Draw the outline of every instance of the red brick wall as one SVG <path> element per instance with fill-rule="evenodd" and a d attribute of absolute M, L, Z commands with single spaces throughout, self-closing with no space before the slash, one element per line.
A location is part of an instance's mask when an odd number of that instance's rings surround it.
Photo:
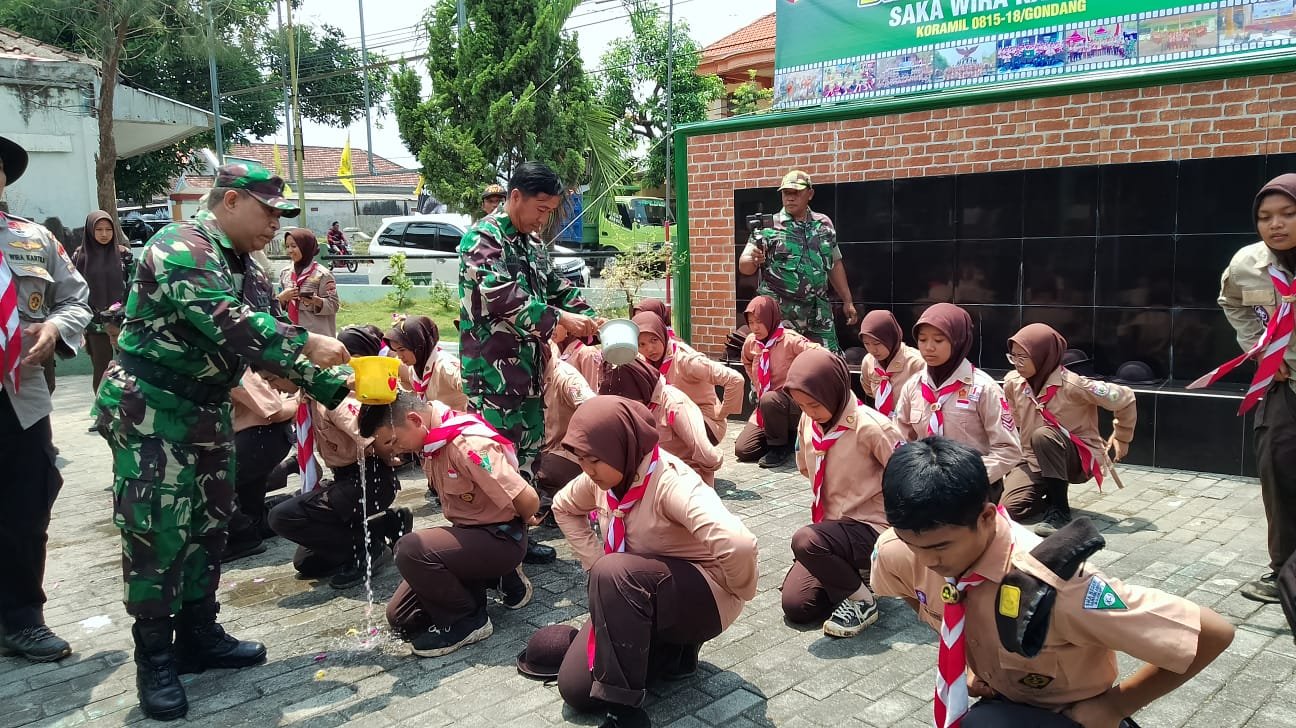
<path fill-rule="evenodd" d="M 692 335 L 694 346 L 714 356 L 723 353 L 724 338 L 733 325 L 735 301 L 734 190 L 774 185 L 788 168 L 806 169 L 818 184 L 1052 167 L 1109 164 L 1296 152 L 1296 72 L 990 104 L 695 137 L 688 139 L 688 221 L 692 270 Z"/>

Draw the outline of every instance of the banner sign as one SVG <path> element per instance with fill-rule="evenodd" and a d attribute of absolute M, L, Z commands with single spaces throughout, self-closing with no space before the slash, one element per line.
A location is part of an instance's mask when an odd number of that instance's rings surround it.
<path fill-rule="evenodd" d="M 790 107 L 1040 77 L 1226 55 L 1296 43 L 1296 0 L 1219 0 L 1197 4 L 1173 0 L 777 0 L 775 105 Z"/>

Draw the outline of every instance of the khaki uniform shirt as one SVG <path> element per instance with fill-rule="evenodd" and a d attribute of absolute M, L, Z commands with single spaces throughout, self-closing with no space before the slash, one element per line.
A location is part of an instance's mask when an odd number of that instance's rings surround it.
<path fill-rule="evenodd" d="M 423 468 L 440 500 L 444 517 L 454 526 L 477 526 L 507 523 L 520 518 L 513 504 L 513 499 L 530 487 L 509 461 L 501 445 L 490 439 L 473 435 L 460 435 L 432 456 L 423 458 Z"/>
<path fill-rule="evenodd" d="M 1057 711 L 1107 691 L 1118 679 L 1117 651 L 1164 669 L 1183 674 L 1195 659 L 1200 629 L 1200 609 L 1196 604 L 1164 592 L 1111 579 L 1086 564 L 1072 579 L 1063 581 L 1028 553 L 1041 539 L 1003 517 L 997 518 L 994 540 L 969 571 L 988 580 L 966 591 L 966 654 L 970 670 L 1006 699 Z M 1001 645 L 995 621 L 999 587 L 1010 565 L 1038 578 L 1058 590 L 1044 649 L 1033 659 L 1006 651 Z M 946 580 L 919 564 L 910 547 L 889 530 L 877 541 L 870 581 L 876 595 L 901 597 L 916 603 L 919 619 L 940 633 L 944 605 L 940 595 Z"/>
<path fill-rule="evenodd" d="M 1100 464 L 1106 462 L 1106 443 L 1099 432 L 1097 408 L 1101 407 L 1114 413 L 1113 430 L 1117 440 L 1127 443 L 1132 442 L 1137 416 L 1136 397 L 1132 390 L 1121 385 L 1091 380 L 1059 367 L 1045 382 L 1045 389 L 1058 385 L 1057 394 L 1046 404 L 1046 409 L 1057 417 L 1059 423 L 1088 446 Z M 1029 384 L 1014 370 L 1005 377 L 1004 392 L 1013 409 L 1013 413 L 1021 436 L 1021 444 L 1026 460 L 1033 471 L 1038 472 L 1040 468 L 1030 442 L 1030 435 L 1040 428 L 1049 425 L 1031 400 Z M 1035 393 L 1036 400 L 1043 393 Z"/>
<path fill-rule="evenodd" d="M 692 562 L 705 577 L 715 599 L 723 628 L 731 625 L 741 613 L 744 603 L 755 598 L 758 574 L 756 538 L 739 519 L 728 510 L 715 491 L 672 454 L 663 451 L 643 497 L 624 517 L 626 553 L 675 558 Z M 554 497 L 553 512 L 567 540 L 587 571 L 605 554 L 603 542 L 591 527 L 589 512 L 597 511 L 600 533 L 607 533 L 611 517 L 606 493 L 587 476 L 581 473 Z M 631 481 L 635 487 L 643 480 L 651 455 L 642 461 Z"/>
<path fill-rule="evenodd" d="M 314 298 L 299 298 L 299 325 L 312 333 L 333 337 L 337 335 L 336 318 L 340 305 L 335 278 L 331 272 L 317 261 L 313 261 L 301 286 L 299 292 L 303 294 L 312 294 Z M 290 264 L 279 274 L 279 286 L 281 291 L 296 288 L 294 277 L 294 267 Z M 283 309 L 287 314 L 288 304 L 283 304 Z M 322 305 L 318 311 L 314 307 L 317 303 Z"/>
<path fill-rule="evenodd" d="M 888 527 L 886 519 L 881 487 L 883 472 L 892 454 L 906 440 L 891 420 L 867 405 L 857 404 L 839 423 L 851 428 L 827 452 L 821 498 L 825 520 L 850 520 L 870 525 L 880 532 Z M 798 429 L 799 445 L 796 454 L 797 469 L 813 482 L 816 459 L 813 447 L 813 422 L 808 416 L 802 415 Z"/>
<path fill-rule="evenodd" d="M 715 473 L 723 463 L 723 454 L 719 447 L 711 444 L 703 417 L 697 406 L 679 389 L 666 384 L 659 378 L 650 409 L 656 418 L 660 447 L 680 459 L 690 467 L 709 485 L 713 485 Z"/>
<path fill-rule="evenodd" d="M 779 391 L 784 388 L 788 371 L 795 357 L 807 349 L 821 347 L 795 331 L 785 330 L 783 337 L 772 347 L 770 355 L 770 391 Z M 741 360 L 751 382 L 754 392 L 758 379 L 757 372 L 760 360 L 761 348 L 753 334 L 749 334 L 741 350 Z M 755 411 L 748 420 L 755 423 Z"/>
<path fill-rule="evenodd" d="M 426 364 L 431 375 L 424 401 L 440 401 L 451 409 L 461 412 L 469 411 L 468 398 L 464 392 L 461 363 L 458 358 L 443 351 L 437 351 L 429 359 Z M 400 368 L 401 377 L 406 389 L 413 391 L 412 379 L 413 375 L 412 368 L 402 364 Z"/>
<path fill-rule="evenodd" d="M 574 343 L 565 351 L 559 351 L 555 344 L 552 355 L 559 360 L 568 364 L 577 370 L 584 378 L 591 389 L 597 392 L 601 383 L 603 360 L 600 347 L 587 345 L 579 341 Z"/>
<path fill-rule="evenodd" d="M 665 376 L 666 383 L 677 388 L 698 406 L 704 419 L 724 436 L 727 416 L 741 412 L 744 383 L 742 376 L 734 370 L 707 357 L 681 342 L 673 340 L 666 345 L 673 348 L 672 363 Z M 724 396 L 722 401 L 717 400 L 716 387 L 723 387 Z"/>
<path fill-rule="evenodd" d="M 1271 264 L 1277 264 L 1276 257 L 1262 241 L 1241 248 L 1234 256 L 1223 274 L 1218 302 L 1236 332 L 1239 345 L 1244 352 L 1257 343 L 1275 314 L 1280 303 L 1268 269 Z M 1296 336 L 1287 347 L 1284 359 L 1292 376 L 1286 383 L 1296 392 Z M 1280 268 L 1289 278 L 1296 272 Z"/>
<path fill-rule="evenodd" d="M 233 409 L 234 431 L 238 432 L 255 427 L 266 426 L 289 421 L 294 419 L 297 406 L 297 397 L 276 390 L 254 371 L 250 369 L 245 372 L 238 387 L 231 390 Z"/>
<path fill-rule="evenodd" d="M 578 406 L 597 395 L 578 371 L 568 363 L 553 358 L 549 361 L 544 390 L 544 414 L 545 442 L 542 448 L 542 452 L 567 455 L 567 451 L 561 445 L 571 418 Z"/>
<path fill-rule="evenodd" d="M 1024 460 L 1020 442 L 1012 410 L 999 385 L 992 377 L 965 360 L 952 377 L 964 383 L 963 389 L 945 401 L 943 436 L 962 443 L 981 453 L 991 482 L 999 481 Z M 922 374 L 909 380 L 898 396 L 894 417 L 902 432 L 911 442 L 926 438 L 932 408 L 922 396 L 921 383 L 926 380 L 935 391 L 940 388 L 931 382 L 925 369 Z"/>
<path fill-rule="evenodd" d="M 325 465 L 333 469 L 356 465 L 360 462 L 364 452 L 373 442 L 372 438 L 360 437 L 358 420 L 361 403 L 352 396 L 348 396 L 338 407 L 329 410 L 318 402 L 310 401 L 316 449 Z"/>
<path fill-rule="evenodd" d="M 898 400 L 899 394 L 907 381 L 919 375 L 925 370 L 926 364 L 917 350 L 901 342 L 898 350 L 885 370 L 890 376 L 893 406 Z M 877 359 L 867 353 L 862 363 L 860 378 L 862 389 L 871 397 L 876 398 L 882 379 L 874 372 L 879 366 Z M 897 412 L 893 408 L 892 416 Z"/>

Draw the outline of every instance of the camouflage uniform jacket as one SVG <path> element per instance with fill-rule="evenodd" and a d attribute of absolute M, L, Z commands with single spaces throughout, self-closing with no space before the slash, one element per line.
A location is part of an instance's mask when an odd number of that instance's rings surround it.
<path fill-rule="evenodd" d="M 549 355 L 548 344 L 561 310 L 589 315 L 596 314 L 577 289 L 553 270 L 548 247 L 538 237 L 518 232 L 505 211 L 501 210 L 475 223 L 461 239 L 458 251 L 460 255 L 461 341 L 460 345 L 465 393 L 471 398 L 492 395 L 523 399 L 541 396 L 544 358 Z"/>
<path fill-rule="evenodd" d="M 817 301 L 828 301 L 829 287 L 829 272 L 841 257 L 833 224 L 827 215 L 810 211 L 808 220 L 803 223 L 795 220 L 783 210 L 773 217 L 773 227 L 760 229 L 753 232 L 748 245 L 763 250 L 766 257 L 761 267 L 761 277 L 757 293 L 774 297 L 781 304 L 812 304 Z"/>
<path fill-rule="evenodd" d="M 277 310 L 267 274 L 247 255 L 236 252 L 210 212 L 203 210 L 191 221 L 174 223 L 160 230 L 143 249 L 127 299 L 119 345 L 123 356 L 141 360 L 205 387 L 224 391 L 223 401 L 214 403 L 193 401 L 126 371 L 116 362 L 107 371 L 93 412 L 100 427 L 133 437 L 156 437 L 170 442 L 218 446 L 232 439 L 231 407 L 228 390 L 236 386 L 248 364 L 288 378 L 331 409 L 347 395 L 345 376 L 340 369 L 320 369 L 299 356 L 307 341 L 307 331 L 274 317 Z"/>
<path fill-rule="evenodd" d="M 0 265 L 8 265 L 16 284 L 19 319 L 21 328 L 40 322 L 52 322 L 58 330 L 57 353 L 65 358 L 73 356 L 81 344 L 83 330 L 91 318 L 87 284 L 76 270 L 63 247 L 48 229 L 31 221 L 0 213 Z M 40 365 L 30 366 L 24 363 L 20 367 L 18 392 L 9 392 L 11 405 L 22 427 L 27 429 L 53 411 L 50 394 Z M 24 356 L 35 340 L 25 334 L 22 338 Z"/>

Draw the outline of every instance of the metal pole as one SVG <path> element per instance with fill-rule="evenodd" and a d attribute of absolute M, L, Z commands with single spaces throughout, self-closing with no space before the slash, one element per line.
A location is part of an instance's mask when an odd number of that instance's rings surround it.
<path fill-rule="evenodd" d="M 371 94 L 368 65 L 367 42 L 365 33 L 364 10 L 363 0 L 358 0 L 360 39 L 362 55 L 363 81 L 363 87 L 367 143 L 367 155 L 369 172 L 372 176 L 375 171 L 373 149 L 371 115 Z"/>
<path fill-rule="evenodd" d="M 298 226 L 307 227 L 307 211 L 304 178 L 304 149 L 302 133 L 298 79 L 298 64 L 296 54 L 295 30 L 293 22 L 291 0 L 287 0 L 286 7 L 288 50 L 291 80 L 293 131 L 297 164 L 296 174 L 298 199 L 301 210 Z"/>
<path fill-rule="evenodd" d="M 665 178 L 665 192 L 666 218 L 664 224 L 668 255 L 673 259 L 672 243 L 670 235 L 671 207 L 671 178 L 672 164 L 671 147 L 673 127 L 672 105 L 673 101 L 673 28 L 673 12 L 674 0 L 669 0 L 668 9 L 667 57 L 666 101 L 665 160 L 664 172 Z M 668 306 L 671 301 L 671 277 L 668 270 L 666 281 L 666 295 Z"/>
<path fill-rule="evenodd" d="M 285 56 L 285 66 L 281 69 L 281 77 L 283 81 L 283 105 L 286 125 L 288 132 L 287 154 L 288 178 L 295 179 L 296 160 L 294 151 L 295 147 L 292 134 L 291 99 L 289 84 L 289 74 L 287 64 L 287 60 Z M 281 3 L 276 2 L 276 7 L 278 19 L 278 28 L 280 36 L 283 36 L 283 9 Z"/>
<path fill-rule="evenodd" d="M 215 151 L 219 162 L 223 165 L 225 152 L 224 145 L 220 105 L 220 98 L 215 55 L 216 38 L 213 17 L 211 9 L 211 0 L 206 0 L 205 9 L 209 34 L 208 39 L 209 73 L 214 121 L 215 141 Z"/>
<path fill-rule="evenodd" d="M 458 18 L 458 33 L 461 39 L 466 27 L 466 0 L 458 0 L 457 6 Z M 462 49 L 462 44 L 460 46 Z"/>

